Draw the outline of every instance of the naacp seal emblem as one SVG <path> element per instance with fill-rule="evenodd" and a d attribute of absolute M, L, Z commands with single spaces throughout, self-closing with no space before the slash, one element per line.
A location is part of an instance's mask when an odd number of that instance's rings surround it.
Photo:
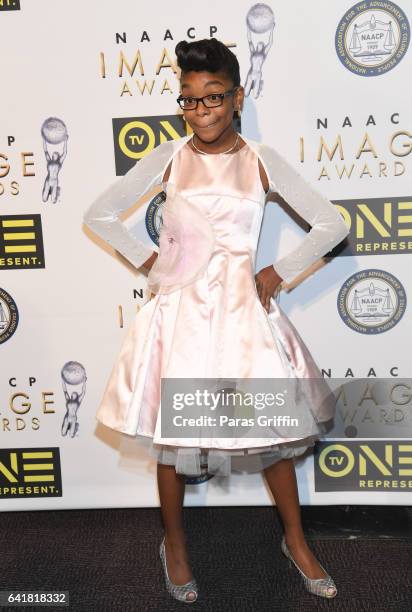
<path fill-rule="evenodd" d="M 377 76 L 387 72 L 395 67 L 405 55 L 410 41 L 410 25 L 407 17 L 401 8 L 391 1 L 367 0 L 358 3 L 348 9 L 338 25 L 335 36 L 335 47 L 338 56 L 345 68 L 360 76 Z"/>
<path fill-rule="evenodd" d="M 338 311 L 344 323 L 354 331 L 364 334 L 376 334 L 385 332 L 394 327 L 403 316 L 406 306 L 406 293 L 404 287 L 395 276 L 385 271 L 377 269 L 371 269 L 358 272 L 349 277 L 340 289 L 337 300 Z"/>
<path fill-rule="evenodd" d="M 162 222 L 162 215 L 163 207 L 165 203 L 166 199 L 166 192 L 163 190 L 154 196 L 151 200 L 148 206 L 146 211 L 145 222 L 146 228 L 149 235 L 153 242 L 159 247 L 159 241 L 160 229 Z"/>
<path fill-rule="evenodd" d="M 0 288 L 0 344 L 5 342 L 15 333 L 19 320 L 19 312 L 16 303 L 10 294 L 4 289 Z"/>

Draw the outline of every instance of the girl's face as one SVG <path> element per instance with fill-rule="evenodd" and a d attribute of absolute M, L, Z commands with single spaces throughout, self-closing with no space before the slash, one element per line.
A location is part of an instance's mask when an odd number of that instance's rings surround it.
<path fill-rule="evenodd" d="M 235 89 L 230 78 L 221 72 L 189 71 L 181 75 L 180 83 L 181 87 L 180 95 L 185 97 L 189 96 L 198 97 L 225 92 L 234 89 L 234 93 L 225 97 L 221 105 L 213 108 L 207 107 L 199 100 L 196 109 L 183 111 L 185 119 L 199 139 L 206 143 L 221 143 L 234 132 L 232 123 L 234 111 L 242 108 L 244 93 L 242 85 Z"/>

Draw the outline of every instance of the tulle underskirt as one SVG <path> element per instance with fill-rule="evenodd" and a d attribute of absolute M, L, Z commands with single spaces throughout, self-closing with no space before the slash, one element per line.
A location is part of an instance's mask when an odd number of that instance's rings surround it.
<path fill-rule="evenodd" d="M 310 436 L 303 439 L 263 447 L 239 449 L 220 449 L 192 447 L 182 447 L 153 443 L 152 439 L 138 434 L 135 437 L 139 444 L 144 445 L 149 454 L 159 463 L 174 466 L 176 473 L 190 477 L 208 474 L 218 476 L 228 477 L 232 473 L 255 473 L 260 472 L 282 459 L 287 459 L 297 457 L 305 453 L 308 449 L 313 447 L 319 436 Z"/>

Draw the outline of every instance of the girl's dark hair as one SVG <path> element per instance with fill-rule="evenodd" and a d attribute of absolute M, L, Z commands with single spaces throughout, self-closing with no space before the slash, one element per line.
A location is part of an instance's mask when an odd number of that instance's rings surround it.
<path fill-rule="evenodd" d="M 222 72 L 228 76 L 232 81 L 235 87 L 240 85 L 240 74 L 239 63 L 235 54 L 223 43 L 215 38 L 211 38 L 190 42 L 183 40 L 176 45 L 175 50 L 178 65 L 182 72 L 197 71 Z"/>

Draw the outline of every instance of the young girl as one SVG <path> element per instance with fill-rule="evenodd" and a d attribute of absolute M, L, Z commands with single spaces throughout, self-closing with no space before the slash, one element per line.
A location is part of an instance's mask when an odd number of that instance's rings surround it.
<path fill-rule="evenodd" d="M 201 474 L 202 465 L 210 473 L 223 476 L 230 474 L 236 461 L 245 470 L 262 469 L 285 527 L 280 549 L 301 574 L 307 589 L 318 596 L 335 597 L 336 585 L 308 547 L 303 533 L 293 458 L 313 446 L 316 436 L 279 435 L 267 438 L 235 438 L 229 441 L 205 436 L 183 437 L 165 444 L 159 431 L 161 378 L 214 378 L 219 379 L 281 378 L 322 379 L 319 371 L 300 335 L 272 297 L 284 279 L 288 283 L 344 239 L 349 232 L 342 218 L 330 201 L 312 187 L 274 149 L 241 136 L 233 127 L 234 114 L 241 111 L 244 97 L 237 58 L 224 44 L 213 38 L 193 42 L 179 41 L 175 50 L 181 74 L 179 103 L 192 135 L 158 145 L 95 201 L 83 218 L 88 226 L 136 266 L 149 270 L 148 285 L 156 295 L 140 309 L 124 341 L 96 415 L 98 420 L 112 429 L 150 440 L 149 450 L 157 459 L 158 487 L 165 535 L 159 548 L 168 591 L 179 601 L 194 602 L 198 594 L 197 584 L 191 572 L 182 521 L 185 475 Z M 291 253 L 254 274 L 256 249 L 268 192 L 278 193 L 312 228 Z M 118 217 L 157 183 L 167 192 L 157 254 L 135 239 Z M 324 389 L 310 385 L 305 410 L 319 424 L 333 416 L 320 399 Z"/>

